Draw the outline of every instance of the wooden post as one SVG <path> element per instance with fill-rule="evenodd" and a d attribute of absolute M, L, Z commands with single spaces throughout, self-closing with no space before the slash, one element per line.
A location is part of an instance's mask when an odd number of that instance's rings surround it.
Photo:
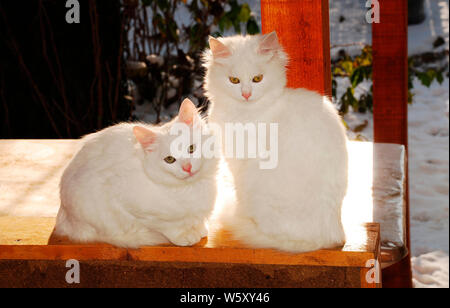
<path fill-rule="evenodd" d="M 373 114 L 374 120 L 374 142 L 403 144 L 407 147 L 408 143 L 407 124 L 408 76 L 407 47 L 408 49 L 407 32 L 407 0 L 378 0 L 380 5 L 380 23 L 373 23 L 373 88 L 374 110 Z M 383 271 L 383 286 L 388 287 L 412 287 L 412 280 L 410 256 L 401 262 Z M 408 184 L 406 190 L 406 224 L 407 244 L 410 249 L 409 218 Z"/>
<path fill-rule="evenodd" d="M 316 91 L 324 95 L 331 97 L 331 71 L 330 50 L 329 27 L 329 9 L 328 0 L 261 0 L 262 29 L 264 34 L 276 30 L 282 45 L 289 56 L 290 60 L 288 68 L 288 86 L 294 88 L 301 87 Z"/>

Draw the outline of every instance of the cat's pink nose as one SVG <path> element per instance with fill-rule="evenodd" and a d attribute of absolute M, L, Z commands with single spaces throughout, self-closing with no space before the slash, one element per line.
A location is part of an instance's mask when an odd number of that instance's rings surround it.
<path fill-rule="evenodd" d="M 189 163 L 187 164 L 182 166 L 183 171 L 188 172 L 186 173 L 191 173 L 192 166 L 191 163 Z"/>
<path fill-rule="evenodd" d="M 242 92 L 242 95 L 247 101 L 249 98 L 252 94 L 249 92 Z"/>

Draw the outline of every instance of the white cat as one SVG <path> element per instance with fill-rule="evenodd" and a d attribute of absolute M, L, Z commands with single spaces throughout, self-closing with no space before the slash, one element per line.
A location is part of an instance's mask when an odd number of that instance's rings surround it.
<path fill-rule="evenodd" d="M 106 242 L 117 246 L 134 248 L 145 245 L 153 245 L 171 242 L 176 245 L 185 246 L 193 245 L 207 235 L 205 221 L 212 212 L 216 196 L 216 176 L 218 165 L 218 159 L 193 158 L 193 155 L 178 157 L 171 153 L 170 144 L 177 137 L 168 133 L 174 123 L 187 123 L 192 132 L 200 133 L 206 125 L 200 117 L 193 103 L 186 99 L 181 105 L 179 116 L 171 122 L 159 127 L 138 123 L 123 123 L 87 136 L 83 139 L 83 146 L 74 157 L 63 174 L 60 185 L 61 207 L 57 216 L 56 234 L 66 236 L 75 241 L 82 242 Z M 193 143 L 184 150 L 191 153 L 201 149 L 202 144 Z"/>
<path fill-rule="evenodd" d="M 208 97 L 212 103 L 209 116 L 210 122 L 219 124 L 223 127 L 225 123 L 278 123 L 279 127 L 278 139 L 279 162 L 276 168 L 269 170 L 261 170 L 257 159 L 227 159 L 235 184 L 237 202 L 234 209 L 225 209 L 229 217 L 223 218 L 236 238 L 251 246 L 273 248 L 293 252 L 302 252 L 342 245 L 346 239 L 341 222 L 341 208 L 347 187 L 347 169 L 348 161 L 345 130 L 335 109 L 328 99 L 316 93 L 303 89 L 286 89 L 286 72 L 287 56 L 280 45 L 276 33 L 272 32 L 266 35 L 246 36 L 237 36 L 217 39 L 210 38 L 210 49 L 205 52 L 204 57 L 207 73 L 205 79 L 205 88 Z"/>

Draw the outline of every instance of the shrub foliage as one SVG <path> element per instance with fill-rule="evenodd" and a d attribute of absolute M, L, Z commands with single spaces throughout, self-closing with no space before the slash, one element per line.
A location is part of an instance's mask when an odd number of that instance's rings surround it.
<path fill-rule="evenodd" d="M 363 113 L 368 111 L 373 112 L 373 89 L 372 84 L 367 91 L 362 91 L 358 98 L 355 93 L 358 86 L 365 81 L 371 84 L 372 78 L 372 67 L 373 59 L 371 46 L 367 45 L 361 51 L 361 53 L 355 56 L 350 56 L 343 50 L 340 51 L 337 58 L 332 62 L 333 92 L 333 97 L 341 114 L 344 115 L 350 110 L 350 106 L 355 111 Z M 444 76 L 448 77 L 449 73 L 448 56 L 448 50 L 428 52 L 409 57 L 408 62 L 409 66 L 408 83 L 409 90 L 413 89 L 413 81 L 416 77 L 424 86 L 429 87 L 435 81 L 441 84 L 444 80 Z M 338 83 L 337 78 L 344 78 L 348 80 L 348 86 L 338 98 Z M 413 94 L 409 91 L 408 100 L 412 104 Z"/>
<path fill-rule="evenodd" d="M 162 110 L 179 101 L 185 96 L 192 95 L 203 105 L 207 103 L 202 90 L 202 78 L 204 73 L 201 63 L 201 53 L 207 45 L 209 35 L 218 37 L 231 28 L 238 33 L 254 34 L 259 33 L 259 27 L 247 4 L 240 4 L 235 0 L 149 0 L 133 1 L 126 1 L 125 8 L 127 18 L 126 25 L 126 30 L 129 34 L 129 42 L 126 46 L 125 56 L 128 61 L 128 76 L 136 86 L 139 94 L 134 100 L 135 104 L 151 103 L 156 115 L 156 122 L 160 122 Z M 184 20 L 180 20 L 179 12 L 183 12 L 183 19 L 188 14 L 191 18 Z"/>

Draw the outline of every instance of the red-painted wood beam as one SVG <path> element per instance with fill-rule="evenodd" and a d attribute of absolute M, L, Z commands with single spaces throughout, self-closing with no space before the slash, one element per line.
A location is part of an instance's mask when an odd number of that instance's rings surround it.
<path fill-rule="evenodd" d="M 408 142 L 408 123 L 407 119 L 408 95 L 408 65 L 407 56 L 408 40 L 407 23 L 408 17 L 407 11 L 408 5 L 407 0 L 378 0 L 380 9 L 380 23 L 373 23 L 373 91 L 374 109 L 373 113 L 374 121 L 374 142 L 404 144 L 407 148 Z M 383 286 L 388 287 L 412 287 L 411 262 L 409 256 L 401 262 L 383 271 Z M 406 233 L 408 249 L 410 246 L 409 203 L 408 179 L 406 179 Z M 406 166 L 406 176 L 408 176 L 408 170 Z"/>
<path fill-rule="evenodd" d="M 316 91 L 331 97 L 331 71 L 330 50 L 329 27 L 329 11 L 328 0 L 261 0 L 262 29 L 264 34 L 276 30 L 282 44 L 291 59 L 288 68 L 288 87 L 295 88 L 301 87 Z"/>
<path fill-rule="evenodd" d="M 408 45 L 407 36 L 407 0 L 379 0 L 380 6 L 380 23 L 373 23 L 373 62 L 374 118 L 374 138 L 376 142 L 404 144 L 406 147 L 408 143 L 407 126 L 408 75 L 407 49 Z"/>

